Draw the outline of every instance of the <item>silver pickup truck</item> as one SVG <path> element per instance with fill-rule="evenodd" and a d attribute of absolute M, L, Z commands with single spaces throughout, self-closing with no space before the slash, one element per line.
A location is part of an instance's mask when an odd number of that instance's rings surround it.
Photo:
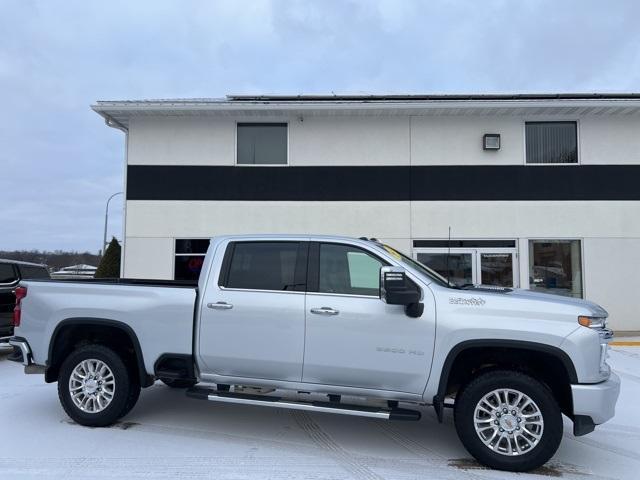
<path fill-rule="evenodd" d="M 188 396 L 203 400 L 408 421 L 420 420 L 421 406 L 432 405 L 441 422 L 445 408 L 453 408 L 455 427 L 464 446 L 479 462 L 494 468 L 522 472 L 544 464 L 556 452 L 563 434 L 562 413 L 573 421 L 573 435 L 584 435 L 612 417 L 619 392 L 619 379 L 606 364 L 608 344 L 607 311 L 593 303 L 578 299 L 487 286 L 453 287 L 445 278 L 390 247 L 374 240 L 327 236 L 247 235 L 212 238 L 197 286 L 168 281 L 139 280 L 87 281 L 23 281 L 16 290 L 15 335 L 9 341 L 20 353 L 27 372 L 44 374 L 46 382 L 58 382 L 59 397 L 66 414 L 82 425 L 106 427 L 132 410 L 142 389 L 158 379 L 172 387 L 185 388 Z"/>

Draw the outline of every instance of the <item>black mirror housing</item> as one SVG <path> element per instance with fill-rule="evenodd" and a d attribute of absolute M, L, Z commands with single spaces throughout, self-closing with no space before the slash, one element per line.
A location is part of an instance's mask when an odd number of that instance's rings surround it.
<path fill-rule="evenodd" d="M 421 292 L 418 286 L 406 276 L 405 270 L 397 267 L 383 267 L 381 270 L 381 299 L 391 305 L 408 305 L 420 302 Z"/>

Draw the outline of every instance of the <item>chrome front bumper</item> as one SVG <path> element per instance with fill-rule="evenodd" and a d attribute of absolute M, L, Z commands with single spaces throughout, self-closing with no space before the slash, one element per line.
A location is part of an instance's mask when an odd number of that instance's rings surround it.
<path fill-rule="evenodd" d="M 22 364 L 27 367 L 33 364 L 33 359 L 31 350 L 27 341 L 20 337 L 10 337 L 8 343 L 11 345 L 18 348 L 22 354 Z"/>
<path fill-rule="evenodd" d="M 581 416 L 590 417 L 595 425 L 601 424 L 607 421 L 613 417 L 615 413 L 615 407 L 620 391 L 620 377 L 612 372 L 609 379 L 603 382 L 595 384 L 577 384 L 571 385 L 572 396 L 573 400 L 573 410 L 574 416 Z"/>

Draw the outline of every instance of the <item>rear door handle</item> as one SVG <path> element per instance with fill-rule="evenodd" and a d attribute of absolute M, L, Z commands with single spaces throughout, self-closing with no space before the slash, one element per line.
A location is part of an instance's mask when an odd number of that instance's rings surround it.
<path fill-rule="evenodd" d="M 318 308 L 313 308 L 309 311 L 314 314 L 325 315 L 333 316 L 334 315 L 338 315 L 339 311 L 330 307 L 322 307 Z"/>
<path fill-rule="evenodd" d="M 225 309 L 229 309 L 233 308 L 233 305 L 226 302 L 218 301 L 220 302 L 212 303 L 207 303 L 207 307 L 213 309 L 217 309 L 221 310 Z"/>

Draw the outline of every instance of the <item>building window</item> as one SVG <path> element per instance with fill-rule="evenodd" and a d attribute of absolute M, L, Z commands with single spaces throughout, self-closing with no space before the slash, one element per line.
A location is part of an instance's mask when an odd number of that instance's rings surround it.
<path fill-rule="evenodd" d="M 529 265 L 530 289 L 555 294 L 580 298 L 582 297 L 581 245 L 579 240 L 529 240 Z"/>
<path fill-rule="evenodd" d="M 529 164 L 574 164 L 578 162 L 577 141 L 577 122 L 526 122 L 525 126 L 526 156 L 526 162 Z"/>
<path fill-rule="evenodd" d="M 174 271 L 174 280 L 198 281 L 200 273 L 210 241 L 209 239 L 176 239 L 175 248 Z"/>
<path fill-rule="evenodd" d="M 328 293 L 375 296 L 379 296 L 380 274 L 380 268 L 384 266 L 382 262 L 365 251 L 355 247 L 336 244 L 321 244 L 319 256 L 319 292 Z"/>
<path fill-rule="evenodd" d="M 237 123 L 237 164 L 242 165 L 287 165 L 287 123 Z"/>
<path fill-rule="evenodd" d="M 296 265 L 298 257 L 299 242 L 240 242 L 235 244 L 228 272 L 225 286 L 230 288 L 264 290 L 287 291 L 295 290 L 296 285 L 295 278 Z"/>

